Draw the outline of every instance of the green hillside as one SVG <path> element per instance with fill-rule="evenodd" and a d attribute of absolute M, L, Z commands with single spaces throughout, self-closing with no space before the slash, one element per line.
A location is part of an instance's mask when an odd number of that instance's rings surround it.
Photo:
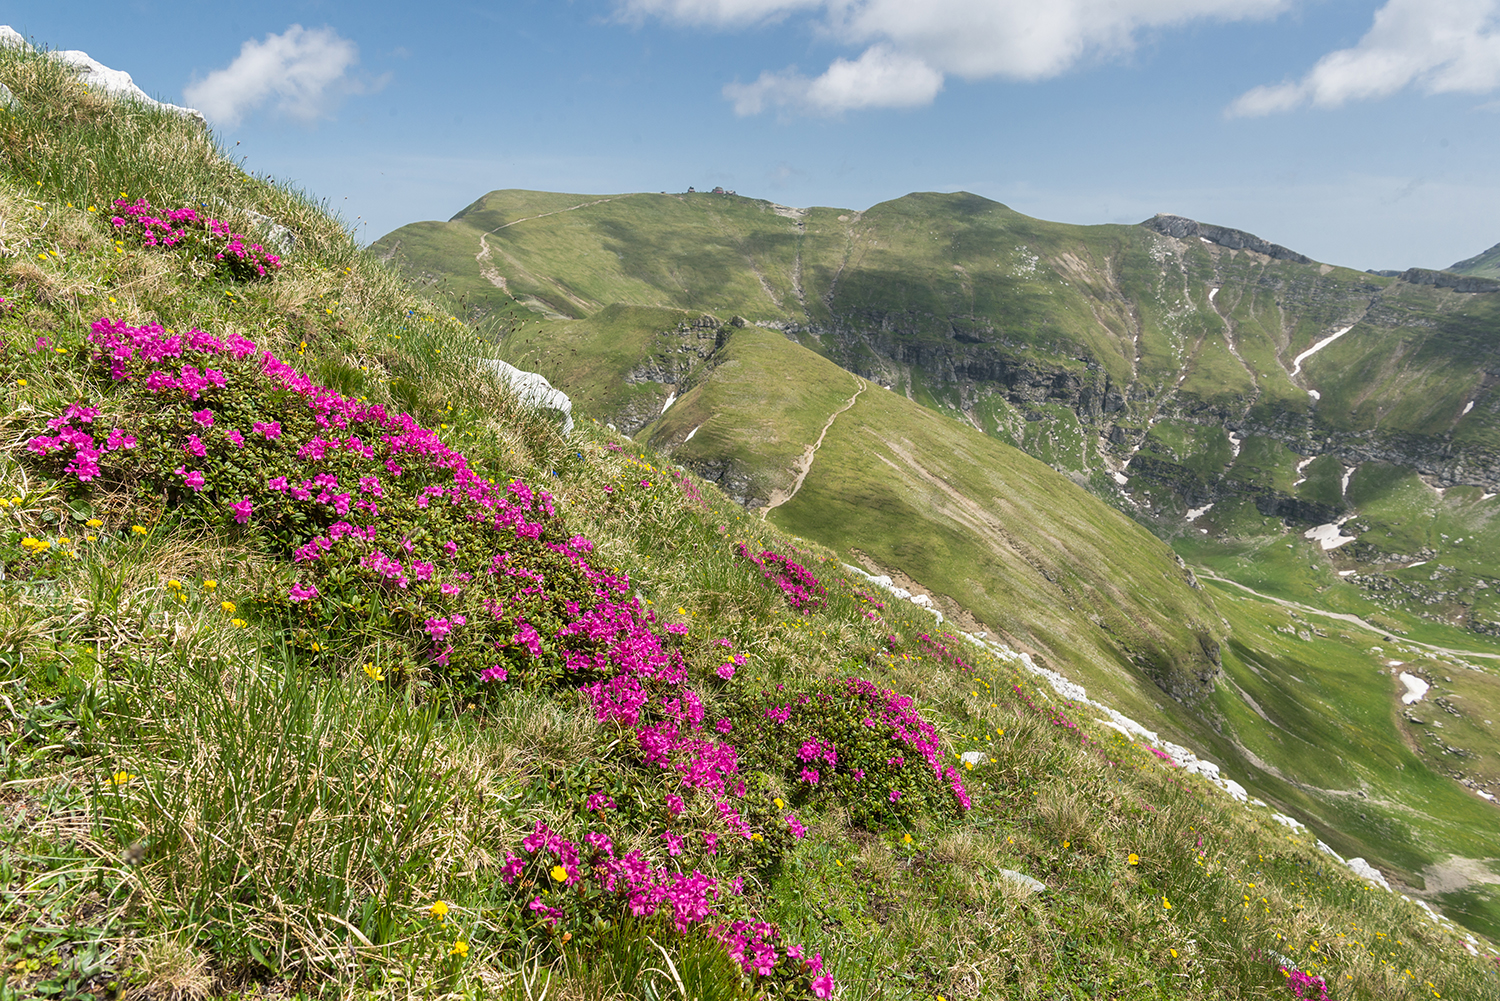
<path fill-rule="evenodd" d="M 1477 255 L 1463 260 L 1449 266 L 1446 270 L 1460 274 L 1489 278 L 1500 278 L 1500 244 Z"/>
<path fill-rule="evenodd" d="M 1489 398 L 1499 296 L 1415 272 L 1389 279 L 1313 262 L 1248 235 L 1161 216 L 1140 226 L 1075 227 L 1034 220 L 972 195 L 916 194 L 861 211 L 790 208 L 728 195 L 544 195 L 494 191 L 447 223 L 403 227 L 374 248 L 488 310 L 507 359 L 540 372 L 588 407 L 712 481 L 753 512 L 834 548 L 842 559 L 931 595 L 954 621 L 1022 644 L 1136 717 L 1203 747 L 1263 798 L 1292 807 L 1340 851 L 1371 858 L 1420 889 L 1445 858 L 1496 858 L 1468 834 L 1493 828 L 1494 808 L 1475 792 L 1500 793 L 1500 743 L 1491 727 L 1500 539 L 1492 535 L 1495 408 Z M 1101 541 L 1119 516 L 1101 507 L 1073 507 L 1077 484 L 1166 539 L 1196 568 L 1255 589 L 1212 590 L 1212 613 L 1124 585 L 1118 558 L 1135 544 L 1075 545 L 1080 521 Z M 1407 718 L 1395 673 L 1458 679 L 1461 738 Z M 1364 626 L 1266 627 L 1288 600 L 1304 610 L 1359 618 Z M 1319 685 L 1322 714 L 1270 710 L 1305 683 Z M 1355 541 L 1326 551 L 1303 532 L 1337 520 Z M 481 275 L 450 247 L 482 247 L 494 269 Z M 1311 787 L 1301 775 L 1343 761 L 1337 781 Z M 1473 914 L 1472 889 L 1432 891 Z M 1062 475 L 1024 464 L 1000 444 L 1015 445 Z M 1012 482 L 1028 482 L 1041 504 L 1016 503 Z"/>
<path fill-rule="evenodd" d="M 852 376 L 779 335 L 647 305 L 606 312 L 621 359 L 636 345 L 701 362 L 644 444 L 613 432 L 581 406 L 570 435 L 476 364 L 502 348 L 408 285 L 302 194 L 243 173 L 196 123 L 93 93 L 46 55 L 3 48 L 0 79 L 17 101 L 0 119 L 0 998 L 914 998 L 959 997 L 1287 998 L 1323 983 L 1341 998 L 1487 997 L 1497 991 L 1484 805 L 1394 746 L 1374 687 L 1351 709 L 1337 697 L 1368 666 L 1330 637 L 1311 652 L 1338 661 L 1309 702 L 1255 688 L 1259 706 L 1300 739 L 1333 713 L 1367 716 L 1366 760 L 1307 762 L 1309 782 L 1256 780 L 1315 825 L 1309 833 L 1177 766 L 1164 738 L 1099 722 L 1100 708 L 1053 694 L 1010 648 L 977 642 L 840 565 L 849 556 L 790 533 L 856 531 L 874 568 L 930 576 L 941 599 L 967 602 L 1008 637 L 1160 718 L 1184 739 L 1212 736 L 1124 664 L 1174 672 L 1218 639 L 1224 668 L 1244 687 L 1306 672 L 1274 611 L 1196 588 L 1165 545 L 1064 476 L 961 423 Z M 1367 782 L 1372 830 L 1342 833 L 1413 878 L 1478 936 L 1358 878 L 1316 846 L 1336 782 Z M 663 453 L 779 410 L 720 472 L 736 492 L 766 490 L 765 519 Z M 1290 759 L 1247 739 L 1270 776 Z M 589 378 L 605 394 L 612 362 L 601 348 Z M 1228 705 L 1222 745 L 1241 733 Z M 1449 696 L 1485 696 L 1461 677 Z"/>

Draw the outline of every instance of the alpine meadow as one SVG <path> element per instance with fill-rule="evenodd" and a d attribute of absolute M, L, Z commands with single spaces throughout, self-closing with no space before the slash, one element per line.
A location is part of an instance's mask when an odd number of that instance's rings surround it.
<path fill-rule="evenodd" d="M 509 190 L 489 193 L 448 222 L 414 222 L 364 248 L 314 194 L 244 172 L 200 119 L 92 87 L 73 64 L 23 45 L 0 48 L 0 998 L 1049 999 L 1494 998 L 1500 991 L 1500 737 L 1500 537 L 1495 250 L 1446 270 L 1372 274 L 1319 263 L 1248 233 L 1175 217 L 1093 228 L 1043 222 L 971 194 L 915 194 L 866 209 L 794 208 L 727 193 L 580 195 Z"/>

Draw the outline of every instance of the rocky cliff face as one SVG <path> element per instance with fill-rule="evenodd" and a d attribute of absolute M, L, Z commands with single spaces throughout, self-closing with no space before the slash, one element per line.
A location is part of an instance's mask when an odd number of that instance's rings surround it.
<path fill-rule="evenodd" d="M 1189 218 L 1166 214 L 1159 214 L 1141 225 L 1166 235 L 1179 239 L 1199 238 L 1233 250 L 1251 250 L 1277 260 L 1284 260 L 1302 264 L 1314 263 L 1310 258 L 1282 246 L 1272 243 L 1252 234 L 1240 230 L 1200 223 Z"/>

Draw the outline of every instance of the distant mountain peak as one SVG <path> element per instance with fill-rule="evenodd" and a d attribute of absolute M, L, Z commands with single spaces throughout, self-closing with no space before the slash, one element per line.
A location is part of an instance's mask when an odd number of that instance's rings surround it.
<path fill-rule="evenodd" d="M 1164 213 L 1159 213 L 1140 225 L 1178 239 L 1197 237 L 1231 249 L 1244 249 L 1264 254 L 1272 258 L 1303 264 L 1315 263 L 1312 259 L 1278 244 L 1271 243 L 1253 234 L 1240 230 L 1201 223 L 1190 218 Z"/>

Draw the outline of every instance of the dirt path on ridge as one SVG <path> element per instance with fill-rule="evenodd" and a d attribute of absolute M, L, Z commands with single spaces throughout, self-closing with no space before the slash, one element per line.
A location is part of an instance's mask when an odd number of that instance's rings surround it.
<path fill-rule="evenodd" d="M 807 447 L 800 458 L 792 466 L 799 472 L 789 493 L 773 489 L 767 506 L 761 509 L 760 514 L 763 521 L 772 510 L 791 500 L 799 491 L 812 467 L 815 456 L 829 430 L 838 416 L 852 408 L 861 394 L 869 387 L 866 381 L 855 376 L 857 391 L 844 406 L 831 415 L 815 442 Z"/>

